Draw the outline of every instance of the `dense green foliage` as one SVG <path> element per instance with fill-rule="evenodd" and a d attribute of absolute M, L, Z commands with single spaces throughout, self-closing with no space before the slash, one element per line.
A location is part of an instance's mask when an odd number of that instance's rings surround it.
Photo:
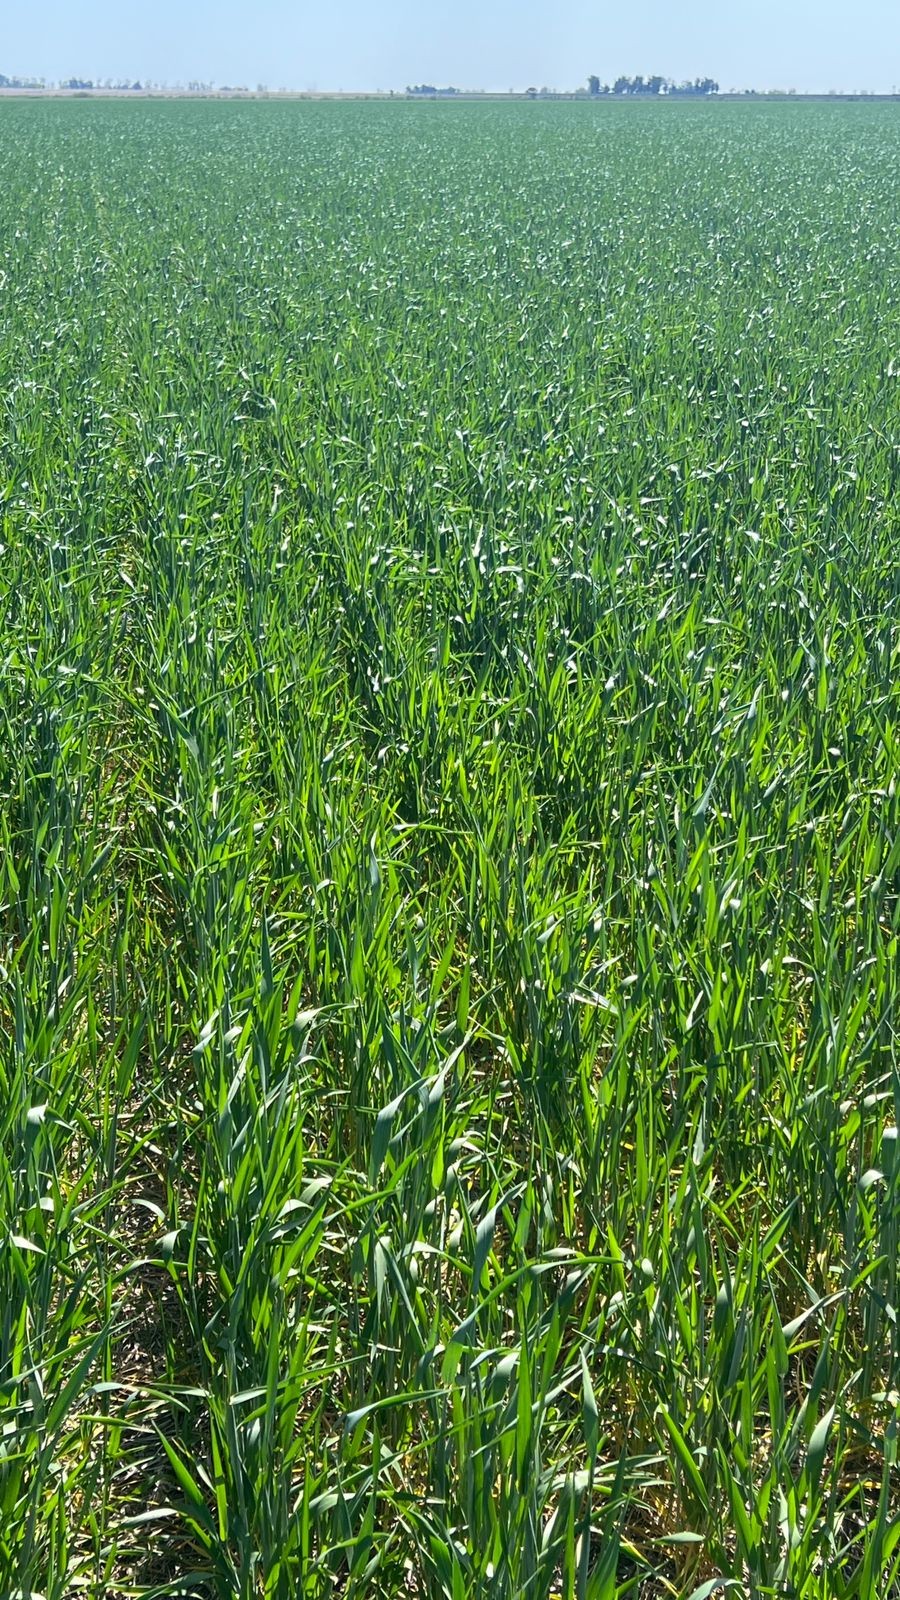
<path fill-rule="evenodd" d="M 0 105 L 0 1004 L 0 1593 L 62 1600 L 75 1594 L 531 1600 L 713 1594 L 876 1600 L 898 1591 L 898 1291 L 900 575 L 900 131 L 894 106 L 43 104 Z"/>

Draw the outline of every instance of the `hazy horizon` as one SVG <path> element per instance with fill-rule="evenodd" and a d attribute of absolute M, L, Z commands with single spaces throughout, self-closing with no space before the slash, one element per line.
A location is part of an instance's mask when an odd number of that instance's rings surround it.
<path fill-rule="evenodd" d="M 674 13 L 660 0 L 641 0 L 622 14 L 601 18 L 587 0 L 563 0 L 551 9 L 530 0 L 488 0 L 433 3 L 426 14 L 410 0 L 391 0 L 376 10 L 354 0 L 329 10 L 280 0 L 260 0 L 252 11 L 233 0 L 162 1 L 126 15 L 110 0 L 89 0 L 74 9 L 57 0 L 47 0 L 7 22 L 0 48 L 0 73 L 57 81 L 70 77 L 184 83 L 195 81 L 299 90 L 360 92 L 397 89 L 421 82 L 487 91 L 544 87 L 572 91 L 594 72 L 607 82 L 623 75 L 659 73 L 677 80 L 709 75 L 727 89 L 789 90 L 803 93 L 892 91 L 900 80 L 900 47 L 886 48 L 890 38 L 898 38 L 891 0 L 861 0 L 852 7 L 844 0 L 753 0 L 736 16 L 725 16 L 714 0 L 688 0 Z"/>

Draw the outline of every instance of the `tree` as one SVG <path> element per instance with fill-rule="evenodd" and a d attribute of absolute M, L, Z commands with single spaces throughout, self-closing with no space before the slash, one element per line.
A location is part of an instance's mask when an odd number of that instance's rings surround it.
<path fill-rule="evenodd" d="M 592 74 L 587 78 L 589 94 L 593 97 L 599 96 L 600 90 L 600 78 L 596 75 Z"/>

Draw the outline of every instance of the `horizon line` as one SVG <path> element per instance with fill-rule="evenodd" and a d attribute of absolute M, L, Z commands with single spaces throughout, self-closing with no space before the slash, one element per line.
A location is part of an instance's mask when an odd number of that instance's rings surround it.
<path fill-rule="evenodd" d="M 542 100 L 626 102 L 701 100 L 705 102 L 753 99 L 830 100 L 900 100 L 900 89 L 859 89 L 799 90 L 794 87 L 744 88 L 735 87 L 694 95 L 664 92 L 591 94 L 586 88 L 564 89 L 530 86 L 523 88 L 492 89 L 425 86 L 425 93 L 416 86 L 392 89 L 299 88 L 219 84 L 148 82 L 135 78 L 132 85 L 123 82 L 113 86 L 84 79 L 76 83 L 15 81 L 0 85 L 0 97 L 41 97 L 162 98 L 211 99 L 215 98 L 274 99 L 401 100 L 405 101 L 454 100 Z"/>

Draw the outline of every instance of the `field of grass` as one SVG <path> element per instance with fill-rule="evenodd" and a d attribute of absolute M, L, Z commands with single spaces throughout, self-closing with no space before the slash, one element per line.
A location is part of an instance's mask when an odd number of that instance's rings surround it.
<path fill-rule="evenodd" d="M 618 1595 L 878 1600 L 899 1592 L 900 804 L 900 124 L 895 106 L 14 104 L 0 109 L 0 1592 L 22 1600 L 167 1593 L 209 1599 L 615 1600 Z"/>

